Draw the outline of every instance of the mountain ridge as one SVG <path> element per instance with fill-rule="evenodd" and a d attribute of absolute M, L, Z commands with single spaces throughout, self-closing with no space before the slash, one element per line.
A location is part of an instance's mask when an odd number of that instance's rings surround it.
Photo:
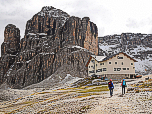
<path fill-rule="evenodd" d="M 152 61 L 151 63 L 152 57 L 152 34 L 133 33 L 122 33 L 121 35 L 113 34 L 115 35 L 110 35 L 102 37 L 98 37 L 99 41 L 99 55 L 104 55 L 108 56 L 112 54 L 114 54 L 121 51 L 124 52 L 130 56 L 138 61 L 139 62 L 135 63 L 135 67 L 136 73 L 143 74 L 151 74 L 152 72 L 151 67 Z"/>

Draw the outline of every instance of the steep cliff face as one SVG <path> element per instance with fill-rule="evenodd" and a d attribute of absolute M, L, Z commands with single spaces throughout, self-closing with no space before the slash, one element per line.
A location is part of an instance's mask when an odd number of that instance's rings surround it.
<path fill-rule="evenodd" d="M 66 21 L 70 16 L 65 12 L 59 9 L 57 9 L 51 6 L 52 7 L 43 7 L 41 11 L 34 15 L 33 18 L 28 21 L 26 25 L 25 35 L 29 33 L 46 33 L 48 35 L 52 35 L 56 34 L 56 33 L 60 27 L 62 27 Z"/>
<path fill-rule="evenodd" d="M 87 17 L 82 18 L 82 21 L 80 18 L 76 17 L 70 17 L 68 21 L 65 24 L 63 32 L 64 33 L 63 36 L 65 40 L 66 41 L 67 41 L 72 44 L 81 46 L 82 47 L 83 47 L 97 55 L 98 55 L 98 40 L 97 36 L 98 36 L 97 26 L 93 23 L 88 20 L 91 20 Z M 66 32 L 67 31 L 69 32 Z"/>
<path fill-rule="evenodd" d="M 11 24 L 10 24 L 6 26 L 4 32 L 4 41 L 1 46 L 1 53 L 0 68 L 0 84 L 4 82 L 6 79 L 6 77 L 4 76 L 12 64 L 14 63 L 16 54 L 19 52 L 20 48 L 19 49 L 20 37 L 20 31 L 15 25 Z"/>
<path fill-rule="evenodd" d="M 18 28 L 17 29 L 15 25 L 10 24 L 5 27 L 4 36 L 4 41 L 1 47 L 1 55 L 3 56 L 5 54 L 11 54 L 16 55 L 16 54 L 19 50 L 20 36 L 20 30 Z"/>
<path fill-rule="evenodd" d="M 81 19 L 73 16 L 71 17 L 66 13 L 61 10 L 51 7 L 43 7 L 41 11 L 36 14 L 28 21 L 26 25 L 25 36 L 21 39 L 20 44 L 19 52 L 15 55 L 14 62 L 10 64 L 7 70 L 0 78 L 7 79 L 8 84 L 13 88 L 21 88 L 41 81 L 52 75 L 53 73 L 58 72 L 58 68 L 63 68 L 61 77 L 65 77 L 66 74 L 71 74 L 78 77 L 83 77 L 87 76 L 87 72 L 85 66 L 85 65 L 91 54 L 98 54 L 98 33 L 97 26 L 92 22 L 90 22 L 88 16 Z M 64 66 L 67 66 L 71 68 L 64 69 Z M 1 83 L 5 82 L 1 79 Z M 2 65 L 1 69 L 4 66 Z M 2 58 L 2 62 L 4 62 Z M 3 70 L 0 71 L 3 72 Z"/>

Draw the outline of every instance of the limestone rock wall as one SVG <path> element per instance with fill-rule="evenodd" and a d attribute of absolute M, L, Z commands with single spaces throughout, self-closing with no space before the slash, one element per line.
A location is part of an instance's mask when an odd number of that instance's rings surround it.
<path fill-rule="evenodd" d="M 2 45 L 1 46 L 1 52 L 2 56 L 5 54 L 11 54 L 15 55 L 19 50 L 20 36 L 20 30 L 18 28 L 17 29 L 15 25 L 9 24 L 5 27 L 4 36 L 4 41 Z"/>
<path fill-rule="evenodd" d="M 12 24 L 8 24 L 5 28 L 4 33 L 4 41 L 1 46 L 1 52 L 0 67 L 0 84 L 4 82 L 6 80 L 6 76 L 4 76 L 9 69 L 12 64 L 14 63 L 16 55 L 20 50 L 19 46 L 20 40 L 20 31 L 16 26 Z"/>
<path fill-rule="evenodd" d="M 4 60 L 4 56 L 2 56 L 1 63 L 1 74 L 0 79 L 1 83 L 0 84 L 7 80 L 7 82 L 11 88 L 21 88 L 41 81 L 52 75 L 53 73 L 57 72 L 59 68 L 63 68 L 63 74 L 69 73 L 74 76 L 83 77 L 87 76 L 87 70 L 85 66 L 87 61 L 92 53 L 98 55 L 98 32 L 97 27 L 88 17 L 80 18 L 74 16 L 70 17 L 67 13 L 53 7 L 43 7 L 41 11 L 34 15 L 31 19 L 27 21 L 25 35 L 17 46 L 18 48 L 14 48 L 20 50 L 16 54 L 12 48 L 11 52 L 15 53 L 14 59 L 10 63 L 9 59 L 6 63 Z M 2 45 L 3 53 L 5 53 L 6 48 L 8 49 L 7 43 L 4 41 Z M 5 40 L 10 41 L 14 44 L 13 39 L 8 40 L 9 36 L 8 38 L 6 34 Z M 65 70 L 64 66 L 67 66 Z M 19 38 L 17 37 L 14 35 L 15 38 Z"/>
<path fill-rule="evenodd" d="M 65 24 L 65 25 L 63 29 L 63 36 L 65 41 L 71 44 L 78 45 L 85 48 L 90 51 L 97 55 L 98 55 L 98 33 L 97 26 L 93 23 L 88 20 L 91 20 L 87 17 L 82 18 L 82 21 L 80 18 L 76 17 L 72 16 L 74 17 L 70 17 L 68 21 Z"/>

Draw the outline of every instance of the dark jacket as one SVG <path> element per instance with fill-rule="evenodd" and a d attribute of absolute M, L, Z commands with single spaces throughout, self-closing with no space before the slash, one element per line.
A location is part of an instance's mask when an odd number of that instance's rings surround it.
<path fill-rule="evenodd" d="M 113 82 L 110 81 L 112 85 L 110 88 L 109 83 L 108 81 L 108 86 L 110 90 L 111 88 L 114 89 L 114 87 Z"/>

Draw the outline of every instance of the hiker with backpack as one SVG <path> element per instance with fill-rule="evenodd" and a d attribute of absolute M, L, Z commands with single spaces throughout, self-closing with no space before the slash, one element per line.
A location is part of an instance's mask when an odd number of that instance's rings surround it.
<path fill-rule="evenodd" d="M 122 86 L 122 95 L 123 95 L 123 93 L 125 94 L 125 87 L 127 87 L 125 79 L 123 79 L 121 85 Z M 124 92 L 123 92 L 124 91 Z"/>
<path fill-rule="evenodd" d="M 110 96 L 112 97 L 113 96 L 113 92 L 114 86 L 111 78 L 109 82 L 108 81 L 108 85 L 110 92 Z"/>

